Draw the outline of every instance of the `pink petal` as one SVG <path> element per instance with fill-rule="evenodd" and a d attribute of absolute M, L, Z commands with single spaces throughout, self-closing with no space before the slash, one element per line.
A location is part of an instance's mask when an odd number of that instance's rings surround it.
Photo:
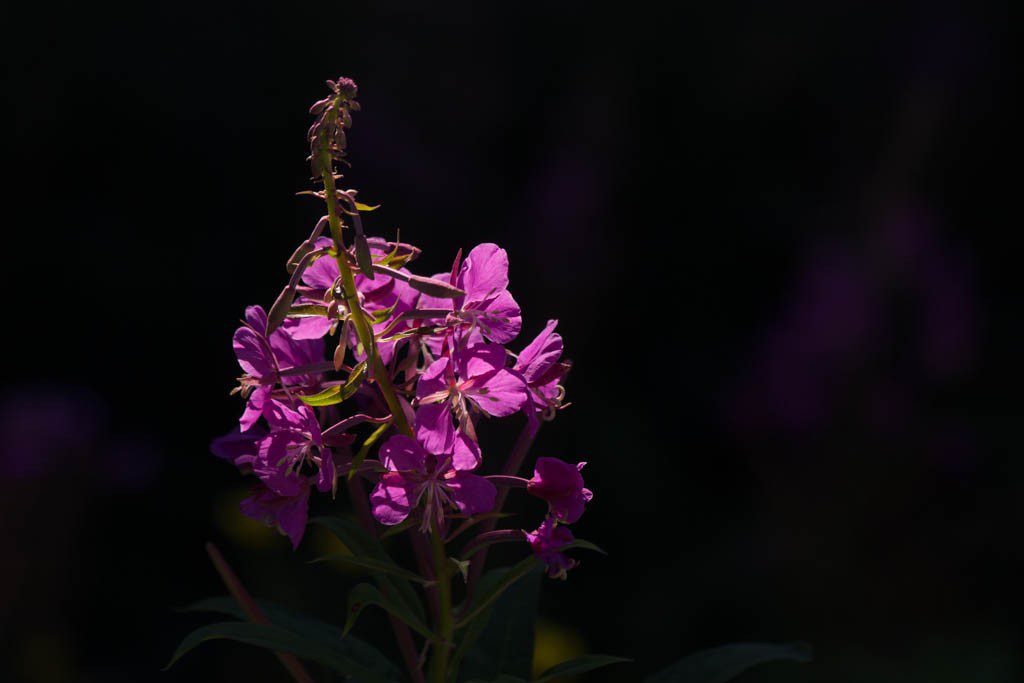
<path fill-rule="evenodd" d="M 232 342 L 233 348 L 239 364 L 246 373 L 254 377 L 260 378 L 271 375 L 274 370 L 266 343 L 260 335 L 246 327 L 240 327 L 234 333 Z"/>
<path fill-rule="evenodd" d="M 451 452 L 455 429 L 452 423 L 452 418 L 448 402 L 420 406 L 416 415 L 416 436 L 418 441 L 427 452 L 437 455 L 443 455 Z"/>
<path fill-rule="evenodd" d="M 492 341 L 502 344 L 510 342 L 519 334 L 522 324 L 521 311 L 519 305 L 507 290 L 501 290 L 500 292 L 480 303 L 475 305 L 476 310 L 481 311 L 479 324 L 485 337 Z"/>
<path fill-rule="evenodd" d="M 464 380 L 486 374 L 504 368 L 508 356 L 503 346 L 495 344 L 477 344 L 455 352 L 453 356 L 457 374 L 460 380 Z"/>
<path fill-rule="evenodd" d="M 496 417 L 502 417 L 510 415 L 519 410 L 528 399 L 527 388 L 521 377 L 506 368 L 497 372 L 481 386 L 475 387 L 468 393 L 474 402 L 483 412 Z"/>
<path fill-rule="evenodd" d="M 272 387 L 268 386 L 260 386 L 253 391 L 249 397 L 244 411 L 239 421 L 241 431 L 245 432 L 251 429 L 257 422 L 263 414 L 265 404 L 271 392 Z"/>
<path fill-rule="evenodd" d="M 455 476 L 445 481 L 444 485 L 449 490 L 451 497 L 463 514 L 474 515 L 490 512 L 494 509 L 497 492 L 496 487 L 489 481 L 483 477 L 465 472 L 456 472 Z"/>
<path fill-rule="evenodd" d="M 464 261 L 459 279 L 459 286 L 467 292 L 466 301 L 479 300 L 495 292 L 506 289 L 508 285 L 508 272 L 509 264 L 507 254 L 505 250 L 492 243 L 485 243 L 477 246 L 470 252 Z"/>
<path fill-rule="evenodd" d="M 414 491 L 399 474 L 392 472 L 384 474 L 370 496 L 370 504 L 373 515 L 383 525 L 397 525 L 406 519 L 411 511 L 414 503 Z"/>
<path fill-rule="evenodd" d="M 528 383 L 532 384 L 555 363 L 559 360 L 563 352 L 563 344 L 562 337 L 554 332 L 558 320 L 549 320 L 543 331 L 521 351 L 517 359 L 514 368 L 523 374 Z"/>
<path fill-rule="evenodd" d="M 386 468 L 392 471 L 424 471 L 427 453 L 415 439 L 401 434 L 397 434 L 390 437 L 380 448 L 379 458 Z"/>
<path fill-rule="evenodd" d="M 479 444 L 475 442 L 462 432 L 456 432 L 454 437 L 451 451 L 452 457 L 452 468 L 459 471 L 468 471 L 476 469 L 482 463 L 482 456 Z"/>
<path fill-rule="evenodd" d="M 301 277 L 303 283 L 308 286 L 317 289 L 327 290 L 331 288 L 340 274 L 337 263 L 334 258 L 328 255 L 319 258 L 306 268 Z"/>
<path fill-rule="evenodd" d="M 333 323 L 327 316 L 314 316 L 312 317 L 287 319 L 282 326 L 287 329 L 293 340 L 311 340 L 320 339 L 328 334 Z"/>

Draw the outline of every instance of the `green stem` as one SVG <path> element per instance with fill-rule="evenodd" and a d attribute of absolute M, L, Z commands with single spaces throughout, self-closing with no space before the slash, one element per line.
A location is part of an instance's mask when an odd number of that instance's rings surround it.
<path fill-rule="evenodd" d="M 452 608 L 450 573 L 444 544 L 440 531 L 435 527 L 431 528 L 431 547 L 435 568 L 439 606 L 437 627 L 439 640 L 436 644 L 434 654 L 430 664 L 429 679 L 430 683 L 446 683 L 449 655 L 453 641 L 454 623 Z"/>
<path fill-rule="evenodd" d="M 332 167 L 329 154 L 326 150 L 321 153 L 321 166 L 327 206 L 330 231 L 336 248 L 336 258 L 341 276 L 348 311 L 370 365 L 373 376 L 394 419 L 394 424 L 399 432 L 411 436 L 412 432 L 400 403 L 397 398 L 388 373 L 377 351 L 372 327 L 368 322 L 360 306 L 352 269 L 347 259 Z"/>

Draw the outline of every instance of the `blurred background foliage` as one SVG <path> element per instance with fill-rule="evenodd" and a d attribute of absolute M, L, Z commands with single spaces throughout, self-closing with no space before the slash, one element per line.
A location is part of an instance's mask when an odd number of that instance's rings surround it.
<path fill-rule="evenodd" d="M 228 394 L 237 371 L 228 340 L 247 303 L 269 304 L 284 280 L 284 260 L 316 219 L 316 205 L 293 194 L 308 187 L 304 140 L 308 106 L 339 73 L 356 78 L 364 107 L 352 130 L 350 183 L 381 208 L 367 229 L 424 246 L 423 274 L 446 269 L 457 248 L 495 240 L 510 251 L 512 291 L 525 309 L 524 341 L 556 316 L 575 365 L 567 386 L 573 404 L 540 438 L 534 454 L 585 460 L 595 500 L 577 532 L 609 549 L 610 557 L 588 556 L 567 583 L 545 583 L 535 659 L 539 668 L 584 651 L 622 654 L 637 664 L 592 673 L 587 681 L 635 680 L 694 649 L 742 640 L 809 640 L 817 647 L 814 664 L 754 670 L 743 681 L 1005 683 L 1022 679 L 1020 526 L 1024 470 L 1015 441 L 1020 410 L 1020 267 L 1009 236 L 1020 223 L 1015 153 L 1021 116 L 1013 106 L 1018 19 L 1009 3 L 634 3 L 601 9 L 596 3 L 397 3 L 275 5 L 246 3 L 20 4 L 4 23 L 5 290 L 10 296 L 0 417 L 0 679 L 25 682 L 284 679 L 267 653 L 231 645 L 208 646 L 164 674 L 158 671 L 196 617 L 171 610 L 222 591 L 201 546 L 217 540 L 255 594 L 338 621 L 353 574 L 332 564 L 307 565 L 330 541 L 314 533 L 293 556 L 284 539 L 236 514 L 245 483 L 206 452 L 210 438 L 229 429 L 241 405 Z M 514 434 L 500 428 L 487 434 L 484 452 L 501 457 Z M 384 625 L 380 615 L 366 614 L 364 635 Z"/>

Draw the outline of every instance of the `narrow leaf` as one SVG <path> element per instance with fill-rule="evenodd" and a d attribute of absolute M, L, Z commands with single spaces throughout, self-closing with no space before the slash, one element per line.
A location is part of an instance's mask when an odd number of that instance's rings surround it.
<path fill-rule="evenodd" d="M 354 203 L 357 210 L 361 212 L 371 212 L 376 210 L 380 208 L 380 205 L 369 205 L 356 201 Z"/>
<path fill-rule="evenodd" d="M 812 658 L 812 649 L 807 643 L 795 642 L 782 644 L 760 643 L 742 643 L 727 645 L 700 651 L 683 658 L 664 670 L 647 678 L 645 683 L 726 683 L 750 668 L 759 664 L 776 661 L 810 662 Z"/>
<path fill-rule="evenodd" d="M 373 605 L 380 607 L 409 626 L 426 639 L 431 640 L 435 637 L 427 626 L 400 601 L 383 595 L 374 585 L 363 583 L 354 587 L 349 594 L 346 624 L 343 629 L 343 634 L 347 635 L 356 622 L 360 613 L 367 607 Z"/>
<path fill-rule="evenodd" d="M 313 304 L 294 305 L 287 311 L 287 317 L 292 318 L 323 317 L 328 316 L 328 310 L 327 306 Z"/>
<path fill-rule="evenodd" d="M 391 425 L 390 421 L 382 424 L 370 434 L 364 442 L 356 456 L 352 460 L 348 474 L 348 478 L 351 479 L 365 460 L 371 448 L 387 430 Z"/>
<path fill-rule="evenodd" d="M 395 564 L 379 542 L 351 519 L 339 517 L 318 517 L 309 521 L 325 527 L 339 539 L 356 555 L 389 562 Z M 397 596 L 421 621 L 425 621 L 426 617 L 423 605 L 412 585 L 408 582 L 389 575 L 375 575 L 374 579 L 385 593 Z"/>
<path fill-rule="evenodd" d="M 545 671 L 540 677 L 535 679 L 534 683 L 544 683 L 558 677 L 581 674 L 595 669 L 614 664 L 633 661 L 627 658 L 605 655 L 584 655 L 561 663 Z"/>
<path fill-rule="evenodd" d="M 315 559 L 310 562 L 315 563 L 331 560 L 336 560 L 371 571 L 378 571 L 395 576 L 427 586 L 436 583 L 388 561 L 378 560 L 360 556 L 341 553 L 336 553 Z"/>
<path fill-rule="evenodd" d="M 490 680 L 502 674 L 529 677 L 532 668 L 536 615 L 543 572 L 535 570 L 507 590 L 466 628 L 452 660 L 452 665 L 455 670 L 464 662 L 462 680 L 471 679 Z M 506 567 L 487 572 L 480 578 L 479 591 L 485 595 L 506 576 L 510 569 Z"/>
<path fill-rule="evenodd" d="M 465 626 L 476 616 L 499 598 L 501 594 L 517 581 L 527 575 L 541 563 L 532 555 L 510 568 L 506 574 L 492 587 L 488 591 L 482 592 L 474 603 L 472 608 L 468 614 L 456 624 L 456 628 L 461 628 Z"/>
<path fill-rule="evenodd" d="M 365 378 L 367 366 L 365 361 L 357 364 L 344 385 L 335 385 L 316 394 L 298 397 L 306 404 L 315 407 L 329 406 L 343 402 L 355 394 Z"/>
<path fill-rule="evenodd" d="M 300 658 L 320 663 L 340 674 L 355 677 L 368 683 L 388 683 L 388 679 L 351 659 L 338 649 L 279 627 L 248 622 L 233 621 L 216 623 L 201 627 L 186 636 L 173 655 L 165 670 L 169 668 L 183 656 L 204 642 L 221 639 L 231 640 L 271 650 L 290 653 Z"/>
<path fill-rule="evenodd" d="M 355 245 L 356 260 L 360 271 L 364 276 L 371 280 L 375 279 L 371 254 L 367 240 L 360 230 L 354 239 Z"/>
<path fill-rule="evenodd" d="M 593 543 L 582 539 L 576 539 L 571 542 L 558 548 L 558 552 L 563 552 L 570 549 L 579 548 L 585 549 L 597 552 L 606 556 L 608 553 Z"/>
<path fill-rule="evenodd" d="M 350 636 L 342 641 L 342 632 L 341 628 L 304 614 L 299 614 L 277 604 L 266 600 L 256 600 L 258 604 L 274 626 L 282 628 L 297 634 L 308 640 L 324 643 L 363 666 L 376 672 L 389 681 L 396 681 L 401 679 L 400 669 L 376 648 L 363 640 Z M 246 613 L 232 596 L 222 596 L 201 600 L 186 607 L 180 611 L 189 612 L 208 612 L 228 615 L 243 620 L 247 619 Z"/>

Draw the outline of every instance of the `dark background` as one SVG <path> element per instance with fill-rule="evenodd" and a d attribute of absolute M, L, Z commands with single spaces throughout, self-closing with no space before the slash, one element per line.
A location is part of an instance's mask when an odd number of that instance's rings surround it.
<path fill-rule="evenodd" d="M 21 682 L 104 681 L 285 680 L 269 654 L 235 644 L 209 644 L 166 673 L 159 672 L 180 638 L 202 619 L 171 610 L 221 590 L 202 543 L 216 540 L 255 593 L 338 622 L 350 576 L 331 566 L 304 564 L 328 543 L 314 533 L 294 555 L 284 539 L 236 513 L 246 482 L 206 452 L 209 439 L 229 429 L 239 411 L 230 336 L 246 304 L 269 305 L 285 280 L 284 260 L 319 215 L 317 204 L 293 194 L 309 187 L 304 134 L 325 78 L 350 74 L 361 86 L 347 181 L 383 208 L 369 219 L 369 230 L 422 245 L 421 273 L 445 269 L 458 248 L 495 240 L 510 252 L 512 291 L 524 309 L 523 344 L 556 316 L 575 366 L 568 384 L 571 407 L 542 432 L 535 454 L 588 460 L 587 480 L 597 497 L 575 531 L 609 549 L 610 557 L 588 556 L 567 582 L 545 584 L 539 658 L 607 651 L 637 660 L 586 680 L 635 680 L 693 649 L 741 640 L 811 640 L 815 663 L 763 668 L 743 681 L 1022 681 L 1021 503 L 1024 469 L 1017 444 L 1020 408 L 1020 252 L 1010 246 L 1019 224 L 1018 110 L 1010 108 L 1016 55 L 1014 18 L 1003 6 L 972 3 L 709 3 L 684 10 L 633 2 L 602 10 L 594 3 L 457 3 L 429 8 L 398 2 L 375 8 L 335 3 L 267 9 L 255 3 L 141 3 L 116 10 L 87 3 L 26 3 L 4 22 L 4 207 L 5 353 L 0 415 L 0 679 Z M 486 452 L 503 453 L 514 428 L 489 431 Z"/>

